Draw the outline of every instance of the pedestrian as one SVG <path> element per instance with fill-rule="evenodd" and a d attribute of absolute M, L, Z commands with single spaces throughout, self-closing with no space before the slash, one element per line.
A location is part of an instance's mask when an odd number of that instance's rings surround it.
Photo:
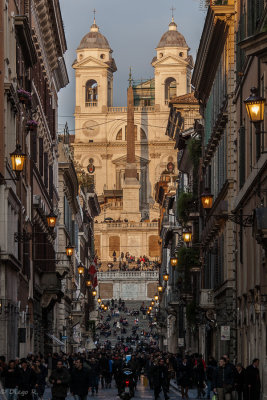
<path fill-rule="evenodd" d="M 19 368 L 18 387 L 18 396 L 20 400 L 32 400 L 32 392 L 35 386 L 36 382 L 36 375 L 33 370 L 29 367 L 27 360 L 24 357 L 21 361 L 21 368 Z"/>
<path fill-rule="evenodd" d="M 259 368 L 259 360 L 260 359 L 256 358 L 252 361 L 252 364 L 246 368 L 245 374 L 246 390 L 246 396 L 247 400 L 259 400 L 260 398 L 261 384 L 259 371 L 258 366 Z"/>
<path fill-rule="evenodd" d="M 93 356 L 89 362 L 89 366 L 91 367 L 90 376 L 90 385 L 92 393 L 92 397 L 95 393 L 98 394 L 98 388 L 100 371 L 99 370 L 99 365 L 95 358 Z"/>
<path fill-rule="evenodd" d="M 237 399 L 234 400 L 243 400 L 244 395 L 245 381 L 245 371 L 241 363 L 239 363 L 236 365 L 236 369 L 234 377 L 234 390 L 236 391 L 237 395 Z"/>
<path fill-rule="evenodd" d="M 153 380 L 154 394 L 155 400 L 159 399 L 159 395 L 162 387 L 164 395 L 165 400 L 169 399 L 167 392 L 168 376 L 168 369 L 163 358 L 161 358 L 158 363 L 158 365 L 154 365 L 152 371 Z"/>
<path fill-rule="evenodd" d="M 63 364 L 62 360 L 58 359 L 56 369 L 53 370 L 51 375 L 49 378 L 49 382 L 53 385 L 52 388 L 52 400 L 63 400 L 66 398 L 69 385 L 70 381 L 70 376 L 67 370 L 63 365 Z"/>
<path fill-rule="evenodd" d="M 208 359 L 206 371 L 207 387 L 207 398 L 210 399 L 210 394 L 212 390 L 212 384 L 214 380 L 214 375 L 217 365 L 216 361 L 215 360 L 212 356 L 209 356 Z"/>
<path fill-rule="evenodd" d="M 121 258 L 122 262 L 124 258 L 124 253 L 122 251 L 121 253 Z"/>
<path fill-rule="evenodd" d="M 184 357 L 182 362 L 179 366 L 178 368 L 179 374 L 179 384 L 181 387 L 182 400 L 183 399 L 185 398 L 188 399 L 188 392 L 190 384 L 192 379 L 192 375 L 191 366 L 190 366 L 187 358 L 185 357 Z"/>
<path fill-rule="evenodd" d="M 198 393 L 198 399 L 205 396 L 205 392 L 204 390 L 205 384 L 204 386 L 205 376 L 205 371 L 201 356 L 196 360 L 196 364 L 194 367 L 195 382 L 196 382 Z"/>
<path fill-rule="evenodd" d="M 19 376 L 19 372 L 14 360 L 10 360 L 7 367 L 3 370 L 1 375 L 4 379 L 4 383 L 6 399 L 9 400 L 17 400 L 18 384 Z"/>
<path fill-rule="evenodd" d="M 34 400 L 41 399 L 43 398 L 43 395 L 45 390 L 47 373 L 48 372 L 46 367 L 42 364 L 40 360 L 37 360 L 33 363 L 32 368 L 36 376 L 36 380 L 34 392 L 33 396 Z"/>
<path fill-rule="evenodd" d="M 219 366 L 216 368 L 214 376 L 213 390 L 218 396 L 218 400 L 231 400 L 231 395 L 234 385 L 234 372 L 231 366 L 227 363 L 225 358 L 223 356 L 219 361 Z"/>
<path fill-rule="evenodd" d="M 90 374 L 89 369 L 84 368 L 83 364 L 83 360 L 82 358 L 78 358 L 74 363 L 74 367 L 71 373 L 70 386 L 70 391 L 75 400 L 86 400 L 89 390 L 90 386 Z"/>
<path fill-rule="evenodd" d="M 116 262 L 116 252 L 114 249 L 113 254 L 113 261 Z"/>

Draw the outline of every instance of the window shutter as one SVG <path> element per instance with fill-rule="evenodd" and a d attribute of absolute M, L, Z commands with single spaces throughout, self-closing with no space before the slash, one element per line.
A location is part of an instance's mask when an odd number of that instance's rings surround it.
<path fill-rule="evenodd" d="M 39 138 L 39 171 L 41 175 L 42 177 L 43 175 L 43 138 Z"/>
<path fill-rule="evenodd" d="M 48 187 L 48 155 L 45 151 L 44 156 L 44 183 L 47 189 Z"/>
<path fill-rule="evenodd" d="M 53 197 L 53 167 L 51 164 L 49 167 L 49 195 L 52 201 Z"/>
<path fill-rule="evenodd" d="M 245 127 L 243 126 L 241 126 L 239 130 L 239 188 L 241 189 L 243 186 L 245 182 L 245 154 L 246 150 L 245 143 Z"/>

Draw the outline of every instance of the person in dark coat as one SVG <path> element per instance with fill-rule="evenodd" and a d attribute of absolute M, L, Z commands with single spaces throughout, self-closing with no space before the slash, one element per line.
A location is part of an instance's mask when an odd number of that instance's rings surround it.
<path fill-rule="evenodd" d="M 47 368 L 42 364 L 40 360 L 37 360 L 33 363 L 32 368 L 36 376 L 36 380 L 35 389 L 33 395 L 34 400 L 42 399 L 45 390 L 47 373 L 48 373 Z"/>
<path fill-rule="evenodd" d="M 70 381 L 70 376 L 67 370 L 63 365 L 62 361 L 58 359 L 56 369 L 53 370 L 51 375 L 49 378 L 49 382 L 53 385 L 52 388 L 52 400 L 63 400 L 66 398 L 69 385 Z"/>
<path fill-rule="evenodd" d="M 89 369 L 84 368 L 83 365 L 83 360 L 79 357 L 74 364 L 74 367 L 71 373 L 70 390 L 71 394 L 74 396 L 75 400 L 86 400 L 87 398 L 88 393 L 90 385 L 90 374 Z"/>
<path fill-rule="evenodd" d="M 36 375 L 33 370 L 29 367 L 26 359 L 22 359 L 21 362 L 21 368 L 19 368 L 18 385 L 19 400 L 31 400 L 32 398 L 32 392 L 35 386 L 36 382 Z"/>
<path fill-rule="evenodd" d="M 5 393 L 7 400 L 16 400 L 17 398 L 17 393 L 19 376 L 19 372 L 14 360 L 10 360 L 8 364 L 7 368 L 4 369 L 1 376 L 4 378 L 5 388 Z"/>
<path fill-rule="evenodd" d="M 187 398 L 188 400 L 188 392 L 189 388 L 192 378 L 192 371 L 187 358 L 184 358 L 181 364 L 180 364 L 178 368 L 179 372 L 179 384 L 181 387 L 182 399 Z"/>
<path fill-rule="evenodd" d="M 168 369 L 165 363 L 164 359 L 160 359 L 158 365 L 154 365 L 152 369 L 153 384 L 154 390 L 154 394 L 155 400 L 156 400 L 160 397 L 159 396 L 161 389 L 162 388 L 164 395 L 165 400 L 168 400 L 169 398 L 167 394 L 168 376 Z"/>
<path fill-rule="evenodd" d="M 259 371 L 258 366 L 259 368 L 259 359 L 255 358 L 250 366 L 247 367 L 245 372 L 246 392 L 246 396 L 247 400 L 259 400 L 260 398 L 261 384 Z"/>
<path fill-rule="evenodd" d="M 207 364 L 206 372 L 207 386 L 207 398 L 210 399 L 210 394 L 212 390 L 212 384 L 214 380 L 214 375 L 217 365 L 216 361 L 215 360 L 212 356 L 209 356 Z"/>
<path fill-rule="evenodd" d="M 219 361 L 219 366 L 216 368 L 214 376 L 213 388 L 214 394 L 215 392 L 218 396 L 218 400 L 231 400 L 231 394 L 234 387 L 234 370 L 228 362 L 227 364 L 225 358 L 221 358 Z"/>
<path fill-rule="evenodd" d="M 94 393 L 98 394 L 98 390 L 99 378 L 100 374 L 99 365 L 95 358 L 91 358 L 89 365 L 91 369 L 90 372 L 90 386 L 92 391 L 92 395 L 94 395 Z"/>
<path fill-rule="evenodd" d="M 236 368 L 234 376 L 234 388 L 237 393 L 238 399 L 236 400 L 243 400 L 245 383 L 245 371 L 241 364 L 239 362 L 236 366 Z"/>
<path fill-rule="evenodd" d="M 144 372 L 148 379 L 150 389 L 153 389 L 153 385 L 152 372 L 153 365 L 152 356 L 150 355 L 146 361 L 145 367 L 145 371 Z"/>
<path fill-rule="evenodd" d="M 198 392 L 198 398 L 200 399 L 202 395 L 204 398 L 205 394 L 204 387 L 205 376 L 205 372 L 203 363 L 201 358 L 199 358 L 195 361 L 197 361 L 196 365 L 194 366 L 194 370 L 195 382 L 197 386 Z"/>

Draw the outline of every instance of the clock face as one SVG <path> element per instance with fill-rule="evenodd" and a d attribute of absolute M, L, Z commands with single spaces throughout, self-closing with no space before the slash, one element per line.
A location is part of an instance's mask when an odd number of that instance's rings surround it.
<path fill-rule="evenodd" d="M 98 134 L 100 129 L 99 125 L 100 124 L 95 121 L 91 120 L 87 120 L 83 125 L 83 133 L 89 136 L 89 137 L 93 137 L 97 135 Z"/>

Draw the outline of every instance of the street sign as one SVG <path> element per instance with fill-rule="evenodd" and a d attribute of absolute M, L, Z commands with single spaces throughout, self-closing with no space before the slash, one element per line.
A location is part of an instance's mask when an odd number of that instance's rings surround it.
<path fill-rule="evenodd" d="M 222 341 L 226 341 L 230 340 L 230 326 L 221 326 L 221 339 Z"/>
<path fill-rule="evenodd" d="M 62 335 L 61 340 L 65 340 L 69 337 L 66 336 L 63 336 Z"/>

